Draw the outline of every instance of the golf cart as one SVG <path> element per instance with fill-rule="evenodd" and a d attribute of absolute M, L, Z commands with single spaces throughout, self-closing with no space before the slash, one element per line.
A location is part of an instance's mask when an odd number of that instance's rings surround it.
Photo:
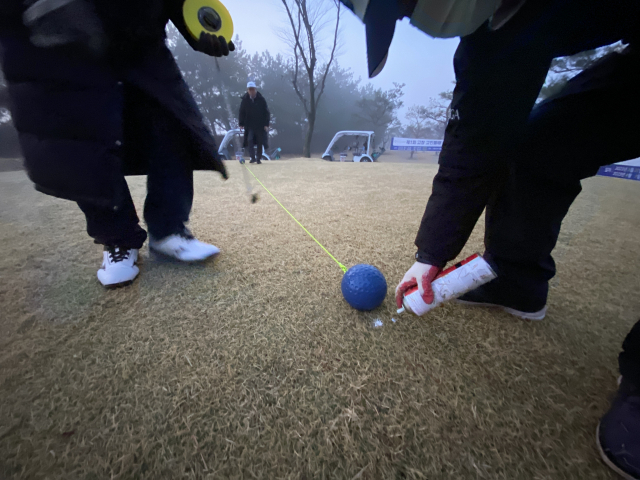
<path fill-rule="evenodd" d="M 229 153 L 229 147 L 232 141 L 237 152 L 242 150 L 243 138 L 236 138 L 244 136 L 244 131 L 240 129 L 232 129 L 226 133 L 219 147 L 218 153 L 223 160 L 229 160 L 236 157 L 235 153 Z M 277 148 L 271 152 L 269 156 L 262 146 L 262 154 L 261 159 L 271 161 L 272 155 L 279 159 L 280 148 Z"/>
<path fill-rule="evenodd" d="M 374 162 L 384 150 L 377 152 L 372 152 L 372 144 L 374 140 L 374 131 L 341 131 L 336 133 L 322 157 L 326 161 L 336 161 L 332 148 L 340 138 L 347 136 L 355 137 L 355 142 L 339 153 L 339 161 L 366 162 Z M 352 160 L 347 159 L 350 151 L 352 155 Z"/>

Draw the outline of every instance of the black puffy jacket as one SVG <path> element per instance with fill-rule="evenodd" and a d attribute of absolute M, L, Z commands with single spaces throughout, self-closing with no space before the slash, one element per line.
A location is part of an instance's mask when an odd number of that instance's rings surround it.
<path fill-rule="evenodd" d="M 251 100 L 250 96 L 247 92 L 242 98 L 239 114 L 239 125 L 247 130 L 251 129 L 256 130 L 264 130 L 264 127 L 268 127 L 270 123 L 270 113 L 266 101 L 260 92 L 256 92 L 256 96 L 254 100 Z"/>
<path fill-rule="evenodd" d="M 92 202 L 99 205 L 113 207 L 118 206 L 119 178 L 124 174 L 143 174 L 149 159 L 141 158 L 149 149 L 133 135 L 124 143 L 124 111 L 133 112 L 140 121 L 144 121 L 144 102 L 152 101 L 160 106 L 160 111 L 177 119 L 183 128 L 169 134 L 179 135 L 190 148 L 189 155 L 194 169 L 216 170 L 226 178 L 225 167 L 218 158 L 216 145 L 165 42 L 165 26 L 170 19 L 181 29 L 181 0 L 94 0 L 95 12 L 104 29 L 108 42 L 107 54 L 92 58 L 75 47 L 37 48 L 29 41 L 29 32 L 22 22 L 23 0 L 4 0 L 0 17 L 0 48 L 2 67 L 8 84 L 13 121 L 19 133 L 27 171 L 38 190 L 62 198 Z M 141 94 L 145 97 L 136 109 Z"/>

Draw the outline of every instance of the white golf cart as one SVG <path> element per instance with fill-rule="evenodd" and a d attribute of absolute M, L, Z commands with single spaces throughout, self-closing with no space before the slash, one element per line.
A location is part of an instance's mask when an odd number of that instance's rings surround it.
<path fill-rule="evenodd" d="M 235 152 L 231 153 L 228 150 L 232 140 L 237 152 L 238 151 L 242 150 L 244 131 L 240 129 L 232 129 L 226 133 L 219 147 L 218 153 L 221 159 L 226 160 L 235 159 Z M 261 159 L 271 161 L 270 157 L 262 146 L 262 155 Z"/>
<path fill-rule="evenodd" d="M 347 136 L 356 137 L 355 142 L 342 150 L 339 154 L 339 161 L 367 162 L 374 162 L 382 152 L 372 152 L 372 144 L 374 140 L 374 131 L 341 131 L 336 133 L 326 150 L 322 156 L 323 159 L 329 161 L 336 161 L 332 148 L 340 138 Z M 352 155 L 352 159 L 347 158 L 350 152 Z"/>

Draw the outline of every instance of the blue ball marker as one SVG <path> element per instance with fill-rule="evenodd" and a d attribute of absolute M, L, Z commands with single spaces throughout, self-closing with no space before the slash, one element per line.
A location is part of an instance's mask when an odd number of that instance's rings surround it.
<path fill-rule="evenodd" d="M 341 284 L 342 293 L 345 299 L 350 306 L 358 310 L 363 311 L 373 310 L 382 304 L 386 296 L 387 290 L 387 283 L 385 278 L 381 272 L 374 266 L 365 264 L 359 264 L 350 268 L 343 277 Z"/>

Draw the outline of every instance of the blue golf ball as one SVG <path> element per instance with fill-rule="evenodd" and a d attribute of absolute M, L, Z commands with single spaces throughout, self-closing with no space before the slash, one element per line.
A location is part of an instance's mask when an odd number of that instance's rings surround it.
<path fill-rule="evenodd" d="M 343 277 L 341 284 L 342 294 L 349 305 L 358 310 L 364 311 L 373 310 L 382 304 L 387 292 L 387 283 L 382 273 L 375 266 L 364 264 L 359 264 L 350 268 Z"/>

